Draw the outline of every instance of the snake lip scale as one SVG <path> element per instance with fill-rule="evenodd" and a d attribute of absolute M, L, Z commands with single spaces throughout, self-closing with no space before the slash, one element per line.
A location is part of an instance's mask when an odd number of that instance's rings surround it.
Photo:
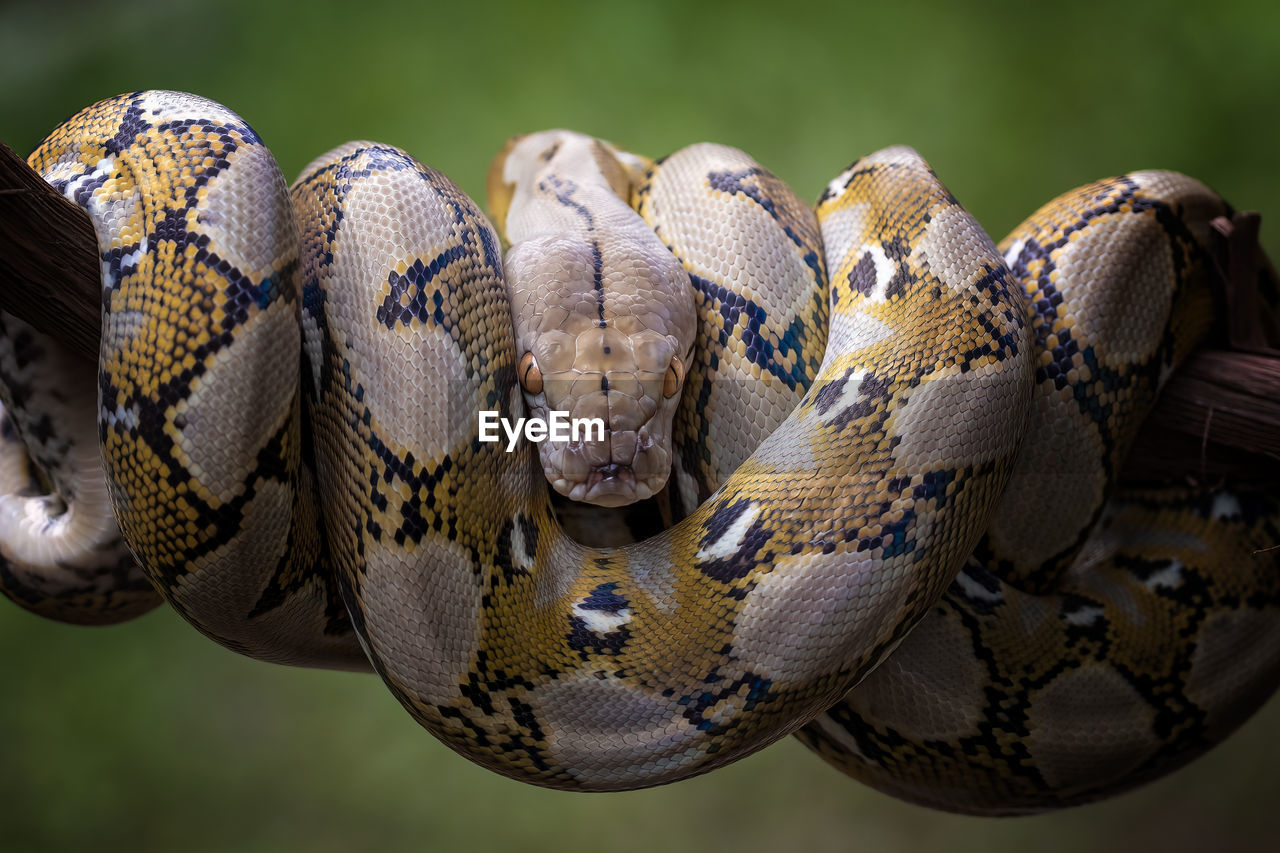
<path fill-rule="evenodd" d="M 895 146 L 858 159 L 831 181 L 813 208 L 744 151 L 702 142 L 653 161 L 596 138 L 558 129 L 512 138 L 487 175 L 489 219 L 451 180 L 393 146 L 354 141 L 317 157 L 289 187 L 259 136 L 227 107 L 184 93 L 148 91 L 102 100 L 55 129 L 27 162 L 94 221 L 102 268 L 103 325 L 99 364 L 88 371 L 47 335 L 0 312 L 0 591 L 20 606 L 54 619 L 91 625 L 125 620 L 166 601 L 201 632 L 237 653 L 284 664 L 374 671 L 417 722 L 465 757 L 517 780 L 568 790 L 620 790 L 670 782 L 720 767 L 791 733 L 844 773 L 911 802 L 978 815 L 1034 812 L 1094 801 L 1167 774 L 1222 740 L 1270 696 L 1280 676 L 1280 496 L 1275 489 L 1185 479 L 1120 488 L 1117 475 L 1164 381 L 1213 329 L 1209 224 L 1231 208 L 1199 181 L 1167 171 L 1132 172 L 1063 193 L 995 245 L 914 150 Z M 560 417 L 599 421 L 602 434 L 532 441 L 481 440 L 480 411 L 511 425 Z M 1276 281 L 1260 266 L 1259 295 L 1275 315 Z"/>

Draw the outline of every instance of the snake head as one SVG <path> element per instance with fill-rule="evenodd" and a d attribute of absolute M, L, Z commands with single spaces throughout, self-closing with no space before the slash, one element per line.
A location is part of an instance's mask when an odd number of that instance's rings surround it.
<path fill-rule="evenodd" d="M 542 466 L 550 484 L 567 498 L 603 506 L 620 506 L 648 498 L 664 488 L 672 466 L 672 424 L 682 391 L 693 338 L 692 310 L 680 310 L 691 301 L 689 278 L 678 265 L 661 273 L 646 267 L 643 287 L 661 283 L 643 298 L 625 299 L 602 314 L 593 293 L 574 290 L 575 270 L 591 278 L 593 247 L 563 236 L 522 244 L 508 255 L 509 284 L 530 281 L 521 275 L 522 261 L 536 257 L 541 267 L 549 257 L 559 259 L 554 272 L 532 274 L 552 277 L 530 289 L 513 287 L 512 309 L 517 313 L 518 377 L 532 417 L 548 422 L 549 437 L 538 444 Z M 558 439 L 554 430 L 558 421 L 569 435 Z"/>
<path fill-rule="evenodd" d="M 628 202 L 646 161 L 594 138 L 566 131 L 549 131 L 513 139 L 496 159 L 488 180 L 491 208 L 511 247 L 503 262 L 516 339 L 519 377 L 532 418 L 546 421 L 550 435 L 538 444 L 542 466 L 551 485 L 567 498 L 603 506 L 621 506 L 650 497 L 665 486 L 672 464 L 672 426 L 694 340 L 696 320 L 693 286 L 684 268 Z M 567 421 L 568 436 L 558 437 L 554 431 L 557 423 Z"/>

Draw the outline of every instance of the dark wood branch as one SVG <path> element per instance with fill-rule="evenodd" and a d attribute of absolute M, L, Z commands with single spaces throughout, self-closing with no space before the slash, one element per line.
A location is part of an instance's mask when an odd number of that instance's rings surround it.
<path fill-rule="evenodd" d="M 9 147 L 0 141 L 0 308 L 22 319 L 58 340 L 73 352 L 95 362 L 98 356 L 101 321 L 101 296 L 99 255 L 93 226 L 86 212 L 56 192 Z"/>
<path fill-rule="evenodd" d="M 1211 485 L 1225 481 L 1266 484 L 1280 481 L 1280 357 L 1227 350 L 1203 350 L 1193 355 L 1170 380 L 1139 435 L 1125 464 L 1122 479 L 1130 484 L 1185 479 Z"/>
<path fill-rule="evenodd" d="M 1253 212 L 1238 212 L 1232 218 L 1218 217 L 1211 224 L 1217 237 L 1213 250 L 1217 263 L 1226 315 L 1227 339 L 1232 350 L 1267 353 L 1276 342 L 1269 339 L 1269 333 L 1275 335 L 1274 321 L 1258 304 L 1258 281 L 1261 276 L 1275 280 L 1275 272 L 1258 242 L 1261 216 Z"/>
<path fill-rule="evenodd" d="M 1129 482 L 1189 476 L 1205 482 L 1229 478 L 1269 483 L 1280 477 L 1280 342 L 1275 309 L 1262 303 L 1257 290 L 1260 277 L 1275 283 L 1275 272 L 1257 243 L 1259 215 L 1241 213 L 1213 222 L 1218 238 L 1212 249 L 1219 268 L 1225 314 L 1224 348 L 1201 350 L 1171 379 L 1128 460 L 1122 477 Z M 48 186 L 17 154 L 0 142 L 0 308 L 23 319 L 87 359 L 96 361 L 100 331 L 100 270 L 96 238 L 87 214 Z"/>
<path fill-rule="evenodd" d="M 1260 216 L 1250 211 L 1213 220 L 1214 240 L 1209 248 L 1217 266 L 1221 348 L 1203 348 L 1181 365 L 1163 391 L 1125 463 L 1122 479 L 1133 483 L 1187 478 L 1209 485 L 1224 481 L 1270 484 L 1280 479 L 1280 316 L 1261 294 L 1280 292 L 1276 271 L 1258 242 Z"/>

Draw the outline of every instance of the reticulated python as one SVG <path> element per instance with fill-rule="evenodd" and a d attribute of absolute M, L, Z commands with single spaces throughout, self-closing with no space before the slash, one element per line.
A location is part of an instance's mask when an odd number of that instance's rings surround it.
<path fill-rule="evenodd" d="M 490 207 L 511 249 L 450 180 L 389 146 L 352 142 L 312 162 L 290 190 L 253 130 L 224 107 L 187 95 L 149 91 L 100 102 L 57 128 L 28 161 L 47 181 L 88 211 L 99 233 L 104 328 L 97 377 L 16 317 L 1 314 L 0 363 L 6 418 L 0 436 L 0 589 L 43 616 L 84 623 L 126 620 L 165 598 L 198 629 L 230 649 L 272 662 L 376 670 L 417 721 L 469 759 L 526 782 L 587 791 L 671 782 L 728 763 L 793 731 L 841 770 L 896 795 L 942 808 L 983 813 L 1030 811 L 1092 800 L 1165 773 L 1222 739 L 1269 696 L 1280 674 L 1280 566 L 1280 495 L 1175 484 L 1119 494 L 1111 485 L 1161 384 L 1210 326 L 1208 223 L 1227 206 L 1195 180 L 1149 171 L 1092 184 L 1049 203 L 997 248 L 911 149 L 889 149 L 859 160 L 832 182 L 813 212 L 742 151 L 698 144 L 654 163 L 580 135 L 557 131 L 512 140 L 489 174 Z M 589 549 L 563 532 L 550 492 L 612 505 L 662 490 L 663 511 L 678 522 L 660 534 L 619 548 Z M 561 408 L 608 423 L 604 442 L 482 442 L 476 416 L 489 409 L 510 420 Z"/>

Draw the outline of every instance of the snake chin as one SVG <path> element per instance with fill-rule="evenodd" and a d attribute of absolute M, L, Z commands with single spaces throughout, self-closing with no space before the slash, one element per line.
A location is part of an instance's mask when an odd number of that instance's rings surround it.
<path fill-rule="evenodd" d="M 571 500 L 603 507 L 620 507 L 650 498 L 665 487 L 671 468 L 671 453 L 659 442 L 655 442 L 648 433 L 642 431 L 633 441 L 628 433 L 611 435 L 603 442 L 570 443 L 560 447 L 548 447 L 549 442 L 541 446 L 544 473 L 552 486 L 558 493 Z M 614 443 L 609 439 L 621 439 Z"/>
<path fill-rule="evenodd" d="M 664 488 L 671 472 L 673 458 L 670 445 L 672 405 L 637 427 L 635 419 L 628 420 L 614 410 L 610 417 L 622 419 L 624 423 L 614 422 L 599 439 L 562 441 L 549 439 L 538 444 L 540 463 L 547 480 L 555 491 L 569 500 L 609 508 L 620 507 L 648 499 Z M 575 415 L 594 413 L 588 409 L 574 408 Z M 535 409 L 535 417 L 542 412 Z"/>
<path fill-rule="evenodd" d="M 551 480 L 553 486 L 559 493 L 572 500 L 603 507 L 616 507 L 625 506 L 651 497 L 663 488 L 668 476 L 638 477 L 630 466 L 612 464 L 592 469 L 585 480 L 570 480 L 563 477 L 557 477 Z M 555 476 L 548 472 L 549 477 Z"/>

